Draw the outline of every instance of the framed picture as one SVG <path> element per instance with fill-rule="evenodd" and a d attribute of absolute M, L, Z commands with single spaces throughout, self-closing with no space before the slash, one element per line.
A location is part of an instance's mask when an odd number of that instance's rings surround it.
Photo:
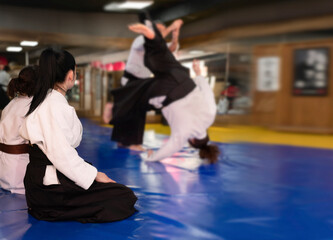
<path fill-rule="evenodd" d="M 310 96 L 323 96 L 327 95 L 328 91 L 328 82 L 329 74 L 328 70 L 329 64 L 329 48 L 308 48 L 306 49 L 299 49 L 295 50 L 294 55 L 294 72 L 293 87 L 292 89 L 293 95 Z"/>
<path fill-rule="evenodd" d="M 257 67 L 258 65 L 257 73 L 258 71 L 257 84 L 257 90 L 260 91 L 278 91 L 279 89 L 279 77 L 280 61 L 279 57 L 273 56 L 269 56 L 271 57 L 262 57 L 258 58 L 258 62 Z"/>

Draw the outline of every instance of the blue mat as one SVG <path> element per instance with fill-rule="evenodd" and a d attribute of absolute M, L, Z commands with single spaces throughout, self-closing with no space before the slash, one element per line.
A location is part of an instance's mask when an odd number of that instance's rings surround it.
<path fill-rule="evenodd" d="M 143 163 L 138 155 L 125 149 L 117 149 L 116 144 L 109 141 L 112 129 L 101 127 L 83 118 L 84 134 L 82 143 L 78 149 L 80 155 L 116 181 L 132 187 L 138 197 L 137 207 L 138 213 L 123 221 L 99 224 L 83 224 L 75 222 L 51 222 L 39 221 L 28 215 L 24 196 L 14 195 L 0 189 L 0 239 L 27 239 L 31 240 L 42 239 L 81 239 L 101 239 L 105 240 L 130 239 L 183 239 L 267 240 L 324 240 L 333 239 L 333 151 L 329 150 L 284 146 L 238 143 L 240 144 L 218 144 L 222 152 L 218 165 L 203 165 L 198 170 L 192 171 L 160 163 Z"/>

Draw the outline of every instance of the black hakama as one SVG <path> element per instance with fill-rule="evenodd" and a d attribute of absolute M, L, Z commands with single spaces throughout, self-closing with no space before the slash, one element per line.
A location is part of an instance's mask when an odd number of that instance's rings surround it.
<path fill-rule="evenodd" d="M 122 184 L 116 183 L 102 183 L 94 181 L 90 188 L 86 190 L 78 186 L 72 181 L 57 170 L 57 174 L 60 184 L 51 185 L 47 186 L 43 184 L 43 178 L 45 174 L 46 165 L 52 165 L 43 152 L 35 145 L 31 149 L 29 154 L 30 162 L 27 167 L 24 183 L 26 191 L 26 199 L 28 207 L 28 211 L 31 215 L 40 220 L 53 221 L 63 221 L 72 220 L 84 223 L 110 222 L 124 219 L 132 215 L 137 210 L 133 207 L 137 199 L 132 190 Z"/>
<path fill-rule="evenodd" d="M 3 89 L 1 83 L 0 86 L 0 110 L 3 110 L 7 105 L 10 101 L 10 100 L 7 94 Z"/>

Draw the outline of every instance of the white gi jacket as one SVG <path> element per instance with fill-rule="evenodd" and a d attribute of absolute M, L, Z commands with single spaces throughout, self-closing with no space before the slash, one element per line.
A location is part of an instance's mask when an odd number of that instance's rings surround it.
<path fill-rule="evenodd" d="M 9 145 L 27 144 L 29 142 L 22 138 L 19 133 L 19 129 L 23 123 L 25 114 L 27 113 L 32 99 L 26 96 L 20 96 L 11 100 L 9 104 L 5 107 L 2 113 L 0 123 L 0 142 Z M 29 161 L 29 154 L 11 154 L 5 153 L 0 151 L 0 187 L 7 190 L 11 191 L 12 193 L 25 194 L 25 191 L 23 181 L 27 165 Z"/>
<path fill-rule="evenodd" d="M 148 157 L 146 155 L 142 154 L 143 159 L 147 161 L 158 161 L 170 156 L 182 149 L 189 139 L 194 138 L 201 139 L 207 136 L 207 130 L 214 122 L 216 114 L 216 105 L 213 92 L 209 85 L 207 80 L 203 76 L 199 76 L 193 79 L 197 86 L 195 89 L 183 98 L 173 102 L 169 105 L 163 108 L 162 109 L 162 113 L 167 120 L 171 129 L 171 135 L 166 144 L 162 146 L 159 150 L 153 153 L 152 156 Z"/>
<path fill-rule="evenodd" d="M 39 106 L 27 117 L 20 130 L 21 135 L 26 139 L 30 140 L 31 144 L 37 144 L 39 148 L 43 151 L 53 165 L 48 165 L 45 174 L 43 181 L 44 185 L 59 184 L 59 181 L 56 174 L 56 169 L 74 182 L 79 186 L 85 189 L 89 188 L 95 179 L 97 174 L 97 169 L 83 160 L 78 154 L 75 148 L 79 146 L 82 136 L 82 125 L 76 114 L 75 109 L 69 105 L 66 99 L 62 94 L 55 90 L 50 90 L 43 103 Z"/>

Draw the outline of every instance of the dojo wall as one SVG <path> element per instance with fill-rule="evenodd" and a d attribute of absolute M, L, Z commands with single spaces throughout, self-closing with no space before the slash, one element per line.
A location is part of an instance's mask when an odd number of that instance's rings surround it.
<path fill-rule="evenodd" d="M 333 75 L 332 77 L 333 65 L 332 57 L 333 55 L 333 39 L 327 39 L 327 40 L 287 43 L 255 46 L 253 50 L 254 61 L 253 62 L 253 95 L 252 124 L 256 125 L 265 126 L 278 130 L 319 133 L 333 133 Z M 292 87 L 294 75 L 294 52 L 296 49 L 311 48 L 318 48 L 325 47 L 329 49 L 328 93 L 326 96 L 294 96 L 292 93 Z M 263 57 L 270 57 L 275 56 L 280 58 L 280 64 L 279 79 L 280 87 L 278 91 L 274 92 L 261 92 L 255 89 L 258 73 L 258 58 Z"/>

